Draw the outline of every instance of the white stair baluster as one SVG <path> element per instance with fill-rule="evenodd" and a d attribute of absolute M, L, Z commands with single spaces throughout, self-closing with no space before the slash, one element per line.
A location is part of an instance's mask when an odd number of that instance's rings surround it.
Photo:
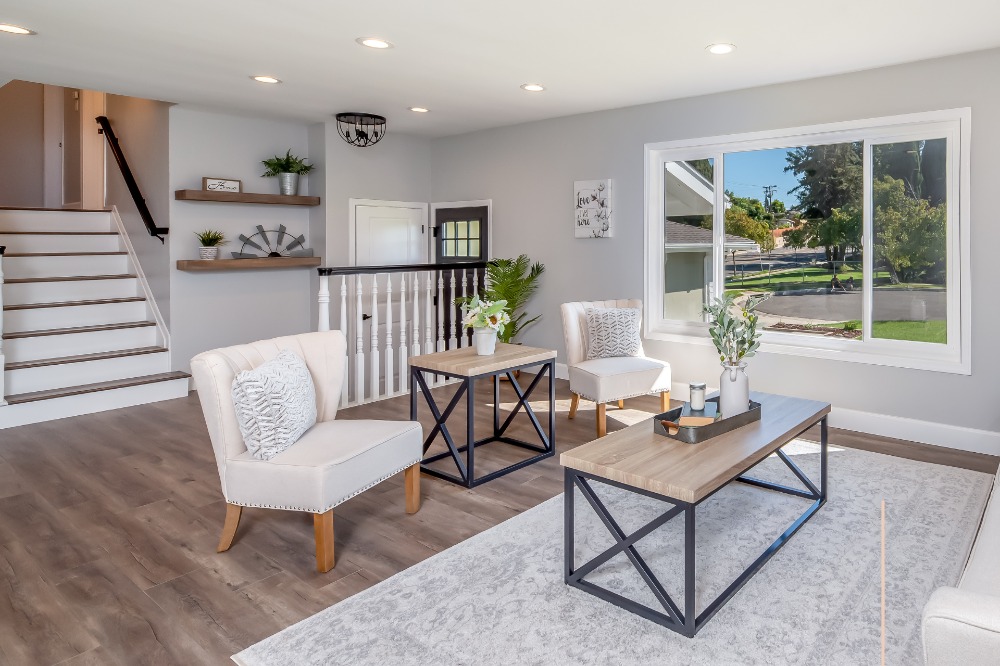
<path fill-rule="evenodd" d="M 421 355 L 419 317 L 420 319 L 419 292 L 419 273 L 413 273 L 412 278 L 412 294 L 413 298 L 412 311 L 413 315 L 412 324 L 411 356 L 416 356 Z"/>
<path fill-rule="evenodd" d="M 363 297 L 363 275 L 355 275 L 356 287 L 355 294 L 356 330 L 355 361 L 356 372 L 355 377 L 355 401 L 360 404 L 364 402 L 365 390 L 365 373 L 363 327 L 364 323 L 362 307 Z"/>
<path fill-rule="evenodd" d="M 432 272 L 428 271 L 425 276 L 425 330 L 424 349 L 426 354 L 434 353 L 435 349 L 433 333 L 433 287 Z"/>
<path fill-rule="evenodd" d="M 330 309 L 329 305 L 330 301 L 329 280 L 329 276 L 323 275 L 319 277 L 318 306 L 318 318 L 317 331 L 324 332 L 330 330 Z"/>
<path fill-rule="evenodd" d="M 455 301 L 456 294 L 455 292 L 456 288 L 455 271 L 451 270 L 450 280 L 451 314 L 451 334 L 448 348 L 453 349 L 457 347 L 457 329 L 461 324 L 457 317 Z"/>
<path fill-rule="evenodd" d="M 401 392 L 406 392 L 408 388 L 409 375 L 407 357 L 408 359 L 407 334 L 406 297 L 406 274 L 402 272 L 400 282 L 400 293 L 399 316 L 400 332 L 399 355 L 399 384 Z"/>
<path fill-rule="evenodd" d="M 388 397 L 394 395 L 394 356 L 392 332 L 392 273 L 387 273 L 387 279 L 386 288 L 385 325 L 386 329 L 385 352 L 385 395 Z"/>
<path fill-rule="evenodd" d="M 4 376 L 5 360 L 5 356 L 2 345 L 3 321 L 3 300 L 2 289 L 4 281 L 3 266 L 3 251 L 0 249 L 0 406 L 6 406 L 5 394 L 5 380 Z"/>
<path fill-rule="evenodd" d="M 443 271 L 438 271 L 438 305 L 437 309 L 438 327 L 437 345 L 436 346 L 437 351 L 444 351 L 446 348 L 444 328 L 444 282 Z"/>
<path fill-rule="evenodd" d="M 342 275 L 340 285 L 340 312 L 339 329 L 344 336 L 345 344 L 348 342 L 347 332 L 348 318 L 348 291 L 347 287 L 348 279 L 347 275 Z M 341 407 L 346 407 L 349 401 L 349 376 L 350 372 L 349 363 L 345 363 L 343 377 L 343 382 L 341 396 Z M 349 359 L 349 344 L 346 352 Z"/>
<path fill-rule="evenodd" d="M 463 299 L 467 298 L 467 277 L 465 269 L 461 269 L 461 294 Z M 468 345 L 468 338 L 465 329 L 460 326 L 460 333 L 458 343 L 460 348 Z"/>
<path fill-rule="evenodd" d="M 370 361 L 371 365 L 370 382 L 370 399 L 373 401 L 380 399 L 380 366 L 381 356 L 379 348 L 379 337 L 378 324 L 379 320 L 378 303 L 378 283 L 377 274 L 373 274 L 371 285 L 371 309 L 370 352 L 371 356 Z"/>

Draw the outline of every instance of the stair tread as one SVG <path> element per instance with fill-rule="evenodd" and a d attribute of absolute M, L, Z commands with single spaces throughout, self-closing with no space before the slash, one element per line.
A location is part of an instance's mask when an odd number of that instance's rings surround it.
<path fill-rule="evenodd" d="M 2 336 L 4 340 L 69 334 L 83 333 L 135 328 L 154 326 L 157 324 L 153 321 L 137 321 L 112 324 L 93 325 L 78 327 L 36 330 L 32 331 L 12 332 L 6 333 Z"/>
<path fill-rule="evenodd" d="M 137 277 L 135 274 L 114 274 L 110 275 L 96 275 L 74 276 L 41 277 L 29 278 L 20 278 L 6 279 L 4 284 L 14 284 L 44 282 L 78 281 L 95 280 L 120 279 L 133 279 Z"/>
<path fill-rule="evenodd" d="M 34 253 L 6 253 L 4 258 L 19 258 L 42 257 L 88 256 L 112 256 L 127 255 L 126 251 L 104 251 L 102 252 L 96 251 L 94 252 L 56 252 Z"/>
<path fill-rule="evenodd" d="M 116 236 L 120 233 L 116 231 L 99 232 L 91 231 L 24 231 L 4 230 L 0 229 L 0 235 L 67 235 L 74 236 L 78 235 L 93 236 L 104 236 L 109 235 Z"/>
<path fill-rule="evenodd" d="M 57 365 L 135 356 L 167 352 L 165 347 L 153 346 L 105 352 L 100 352 L 19 362 L 9 362 L 4 366 L 7 371 Z"/>
<path fill-rule="evenodd" d="M 66 397 L 83 394 L 131 387 L 160 382 L 189 378 L 190 374 L 178 371 L 162 373 L 109 381 L 41 391 L 10 395 L 5 397 L 9 405 Z"/>
<path fill-rule="evenodd" d="M 66 307 L 99 305 L 138 302 L 143 302 L 147 299 L 143 296 L 127 297 L 71 301 L 48 302 L 24 304 L 12 305 L 5 305 L 2 310 L 6 311 L 41 309 Z"/>
<path fill-rule="evenodd" d="M 0 210 L 11 211 L 61 212 L 74 213 L 110 213 L 112 209 L 108 208 L 94 209 L 72 208 L 31 207 L 5 206 L 0 206 Z"/>

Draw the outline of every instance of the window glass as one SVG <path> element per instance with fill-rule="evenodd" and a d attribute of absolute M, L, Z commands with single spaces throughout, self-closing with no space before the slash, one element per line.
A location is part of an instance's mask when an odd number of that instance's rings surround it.
<path fill-rule="evenodd" d="M 466 257 L 468 256 L 468 239 L 459 239 L 456 245 L 455 256 Z"/>
<path fill-rule="evenodd" d="M 471 220 L 469 223 L 469 238 L 480 238 L 480 232 L 479 228 L 480 224 L 479 220 Z"/>
<path fill-rule="evenodd" d="M 469 240 L 469 256 L 476 257 L 480 257 L 480 240 Z"/>
<path fill-rule="evenodd" d="M 455 256 L 455 241 L 446 239 L 443 243 L 444 251 L 444 256 L 451 257 Z"/>
<path fill-rule="evenodd" d="M 456 233 L 456 237 L 460 239 L 464 238 L 468 238 L 468 226 L 469 226 L 467 221 L 458 221 L 455 223 Z"/>
<path fill-rule="evenodd" d="M 713 260 L 714 252 L 712 225 L 715 202 L 714 159 L 667 162 L 664 166 L 664 286 L 663 317 L 674 320 L 701 322 L 705 321 L 703 309 L 709 302 L 712 291 Z"/>
<path fill-rule="evenodd" d="M 455 238 L 455 223 L 451 221 L 443 223 L 443 237 L 447 239 L 448 238 Z"/>

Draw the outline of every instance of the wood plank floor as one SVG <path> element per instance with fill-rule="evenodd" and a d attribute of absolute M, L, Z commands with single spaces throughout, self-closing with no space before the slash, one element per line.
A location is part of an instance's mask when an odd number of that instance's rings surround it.
<path fill-rule="evenodd" d="M 422 480 L 424 502 L 419 514 L 405 515 L 402 474 L 356 497 L 335 510 L 337 566 L 327 574 L 316 574 L 310 516 L 282 511 L 246 509 L 232 549 L 222 555 L 214 552 L 225 514 L 216 465 L 195 393 L 188 398 L 0 431 L 0 664 L 228 664 L 230 656 L 243 648 L 562 492 L 558 458 L 551 458 L 471 491 L 425 476 Z M 995 473 L 998 459 L 832 430 L 831 443 Z M 594 438 L 594 405 L 584 402 L 575 421 L 567 420 L 569 396 L 565 382 L 558 382 L 557 446 L 560 452 Z M 403 397 L 342 411 L 340 418 L 407 418 L 409 398 Z M 616 430 L 657 410 L 658 397 L 629 399 L 624 410 L 608 409 L 608 430 Z M 481 473 L 524 455 L 499 444 L 476 451 Z M 488 423 L 492 389 L 478 386 L 482 423 Z M 526 419 L 519 415 L 514 435 L 527 439 L 533 433 Z M 513 391 L 505 384 L 500 403 L 509 407 L 515 401 Z M 421 409 L 425 433 L 431 422 L 426 409 Z M 465 412 L 458 408 L 453 418 L 462 424 Z"/>

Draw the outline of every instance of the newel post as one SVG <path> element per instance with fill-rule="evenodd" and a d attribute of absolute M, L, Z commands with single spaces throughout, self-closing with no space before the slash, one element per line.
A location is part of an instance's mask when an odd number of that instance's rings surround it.
<path fill-rule="evenodd" d="M 4 398 L 5 394 L 4 372 L 5 366 L 5 357 L 3 349 L 3 343 L 2 334 L 4 330 L 3 313 L 3 308 L 4 304 L 2 288 L 4 283 L 3 264 L 3 256 L 7 246 L 0 246 L 0 406 L 5 406 L 7 403 Z"/>
<path fill-rule="evenodd" d="M 325 275 L 320 275 L 319 279 L 318 302 L 318 331 L 323 332 L 330 330 L 330 305 L 329 276 Z"/>

